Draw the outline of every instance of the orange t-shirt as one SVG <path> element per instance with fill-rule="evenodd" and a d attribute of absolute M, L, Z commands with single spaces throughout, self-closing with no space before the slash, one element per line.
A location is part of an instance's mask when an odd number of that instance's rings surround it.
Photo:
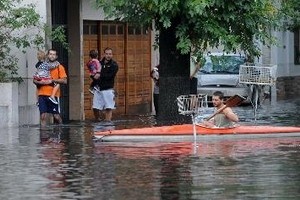
<path fill-rule="evenodd" d="M 67 76 L 66 71 L 65 73 L 65 68 L 61 65 L 59 65 L 59 67 L 53 69 L 52 68 L 50 72 L 52 79 L 57 79 L 66 78 Z M 53 88 L 53 85 L 41 85 L 38 89 L 38 95 L 40 95 L 51 96 Z M 60 89 L 59 89 L 56 94 L 55 96 L 58 97 L 60 97 Z"/>

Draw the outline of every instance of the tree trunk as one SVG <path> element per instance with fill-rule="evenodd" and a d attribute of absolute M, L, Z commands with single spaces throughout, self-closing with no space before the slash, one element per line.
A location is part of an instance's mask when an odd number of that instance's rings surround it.
<path fill-rule="evenodd" d="M 186 122 L 189 118 L 183 116 L 178 114 L 178 110 L 177 106 L 176 99 L 179 95 L 189 94 L 190 89 L 190 81 L 189 77 L 190 71 L 190 55 L 181 55 L 179 50 L 176 49 L 177 39 L 175 36 L 175 32 L 176 22 L 169 29 L 165 29 L 160 31 L 159 43 L 160 59 L 159 74 L 160 72 L 159 87 L 160 85 L 159 104 L 159 115 L 157 116 L 158 122 L 164 123 L 168 122 L 175 123 Z"/>

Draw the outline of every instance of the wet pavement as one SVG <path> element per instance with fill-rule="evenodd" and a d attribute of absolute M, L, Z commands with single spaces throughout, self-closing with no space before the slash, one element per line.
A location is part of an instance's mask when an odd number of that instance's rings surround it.
<path fill-rule="evenodd" d="M 94 131 L 108 128 L 100 123 L 86 122 L 73 122 L 60 126 L 49 126 L 43 130 L 36 126 L 27 126 L 0 130 L 0 199 L 7 200 L 30 199 L 54 199 L 145 199 L 234 199 L 300 199 L 300 136 L 267 138 L 205 140 L 195 142 L 103 142 L 95 141 L 93 137 Z M 274 104 L 265 104 L 260 108 L 256 120 L 250 107 L 239 107 L 234 109 L 240 116 L 241 124 L 252 124 L 292 126 L 300 126 L 300 99 L 291 101 L 280 101 Z M 118 129 L 136 127 L 154 126 L 156 122 L 154 116 L 133 116 L 115 120 L 113 127 Z"/>

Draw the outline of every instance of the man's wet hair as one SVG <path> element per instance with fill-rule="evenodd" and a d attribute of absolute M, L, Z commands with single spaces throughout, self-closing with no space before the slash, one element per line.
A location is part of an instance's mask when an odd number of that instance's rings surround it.
<path fill-rule="evenodd" d="M 91 50 L 89 53 L 89 55 L 92 59 L 96 59 L 98 56 L 98 51 L 96 50 Z"/>
<path fill-rule="evenodd" d="M 219 91 L 215 91 L 213 94 L 213 96 L 218 96 L 220 100 L 223 100 L 224 99 L 224 95 L 223 92 Z"/>
<path fill-rule="evenodd" d="M 112 48 L 108 47 L 107 46 L 104 50 L 104 54 L 107 50 L 109 50 L 113 51 Z"/>
<path fill-rule="evenodd" d="M 48 49 L 47 54 L 48 55 L 49 55 L 50 51 L 54 51 L 56 54 L 57 57 L 58 55 L 58 51 L 57 50 L 52 48 L 53 49 Z"/>

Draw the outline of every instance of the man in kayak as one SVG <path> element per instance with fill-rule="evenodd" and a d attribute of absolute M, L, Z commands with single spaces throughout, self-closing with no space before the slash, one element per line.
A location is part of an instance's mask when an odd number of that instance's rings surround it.
<path fill-rule="evenodd" d="M 219 113 L 217 114 L 211 119 L 207 121 L 204 121 L 203 124 L 205 127 L 214 128 L 229 127 L 233 127 L 236 121 L 237 123 L 239 120 L 238 116 L 234 113 L 230 107 L 227 107 Z M 218 110 L 225 106 L 224 103 L 224 95 L 221 91 L 217 91 L 213 93 L 212 100 L 213 106 Z"/>

